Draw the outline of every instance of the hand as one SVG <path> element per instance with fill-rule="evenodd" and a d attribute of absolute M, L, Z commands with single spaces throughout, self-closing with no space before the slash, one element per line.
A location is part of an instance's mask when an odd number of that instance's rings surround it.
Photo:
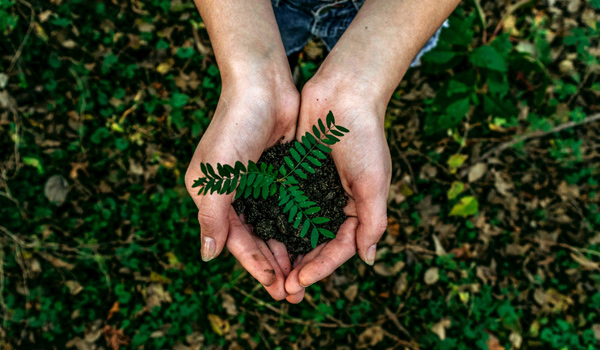
<path fill-rule="evenodd" d="M 224 85 L 218 105 L 212 120 L 196 149 L 185 176 L 186 186 L 199 210 L 198 217 L 201 229 L 201 253 L 203 261 L 209 261 L 219 255 L 225 245 L 247 271 L 262 284 L 274 299 L 283 300 L 287 295 L 284 288 L 284 281 L 291 269 L 289 258 L 285 246 L 281 243 L 271 240 L 266 243 L 252 234 L 248 226 L 240 219 L 231 205 L 234 194 L 228 195 L 211 194 L 198 195 L 199 188 L 192 187 L 195 180 L 202 176 L 200 162 L 214 164 L 219 163 L 232 165 L 238 160 L 246 164 L 248 160 L 257 161 L 264 150 L 283 139 L 288 141 L 294 138 L 299 104 L 299 95 L 293 84 L 282 83 L 257 83 L 257 79 L 265 79 L 260 75 L 256 75 L 255 79 L 247 79 L 243 82 L 237 81 L 233 84 Z"/>
<path fill-rule="evenodd" d="M 297 139 L 319 120 L 325 117 L 330 109 L 334 113 L 336 123 L 350 130 L 341 141 L 332 147 L 332 156 L 341 179 L 342 184 L 349 197 L 349 202 L 344 211 L 349 217 L 340 228 L 335 239 L 321 245 L 306 255 L 298 258 L 292 271 L 286 279 L 285 287 L 288 294 L 287 300 L 291 303 L 299 303 L 303 298 L 304 288 L 328 276 L 358 251 L 361 258 L 369 265 L 373 265 L 376 251 L 376 245 L 387 227 L 387 199 L 391 177 L 391 158 L 384 132 L 384 118 L 387 101 L 370 97 L 375 95 L 368 84 L 352 81 L 326 79 L 317 74 L 311 81 L 306 84 L 301 96 L 301 107 L 297 135 Z"/>

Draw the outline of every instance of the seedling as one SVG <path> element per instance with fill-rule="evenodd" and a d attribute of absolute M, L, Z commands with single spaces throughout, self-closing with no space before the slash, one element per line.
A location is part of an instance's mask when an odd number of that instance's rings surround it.
<path fill-rule="evenodd" d="M 312 133 L 307 132 L 301 138 L 301 142 L 295 140 L 289 156 L 284 157 L 285 164 L 276 170 L 273 165 L 262 162 L 258 165 L 250 160 L 246 166 L 238 160 L 234 166 L 217 163 L 216 172 L 212 165 L 207 163 L 200 163 L 201 170 L 204 175 L 195 181 L 193 187 L 201 187 L 197 195 L 204 195 L 208 193 L 229 194 L 236 192 L 235 199 L 242 197 L 247 198 L 252 195 L 255 199 L 261 197 L 266 200 L 270 196 L 278 195 L 278 205 L 283 207 L 283 212 L 288 213 L 288 222 L 293 223 L 293 227 L 297 229 L 302 225 L 300 236 L 304 237 L 310 231 L 310 239 L 312 247 L 316 247 L 320 235 L 330 238 L 334 238 L 335 234 L 319 225 L 329 222 L 331 218 L 316 216 L 322 209 L 312 202 L 299 187 L 299 183 L 295 176 L 303 180 L 307 179 L 306 172 L 315 174 L 314 167 L 322 166 L 321 160 L 326 158 L 325 154 L 331 152 L 330 146 L 336 144 L 349 130 L 336 124 L 331 110 L 327 115 L 325 124 L 320 118 L 317 124 L 312 126 Z"/>

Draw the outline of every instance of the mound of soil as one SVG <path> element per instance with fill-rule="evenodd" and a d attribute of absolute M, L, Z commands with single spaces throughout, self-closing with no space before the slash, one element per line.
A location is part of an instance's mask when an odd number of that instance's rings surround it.
<path fill-rule="evenodd" d="M 283 207 L 278 206 L 278 196 L 274 195 L 264 199 L 260 196 L 257 200 L 251 196 L 247 198 L 240 198 L 232 203 L 238 215 L 244 213 L 247 223 L 253 226 L 254 234 L 266 241 L 273 238 L 285 244 L 289 254 L 295 256 L 306 253 L 312 250 L 310 242 L 310 231 L 304 238 L 299 237 L 303 225 L 294 230 L 293 223 L 288 223 L 288 213 L 283 213 Z M 316 174 L 307 174 L 307 180 L 302 180 L 296 176 L 300 188 L 310 200 L 315 202 L 321 210 L 316 216 L 328 217 L 330 222 L 318 225 L 336 234 L 346 217 L 343 210 L 347 203 L 347 199 L 334 163 L 329 154 L 326 159 L 320 161 L 324 164 L 320 167 L 314 167 Z M 277 169 L 284 164 L 284 156 L 289 156 L 292 143 L 278 144 L 266 150 L 258 161 L 258 166 L 262 162 L 273 165 Z M 330 239 L 320 235 L 318 245 Z"/>

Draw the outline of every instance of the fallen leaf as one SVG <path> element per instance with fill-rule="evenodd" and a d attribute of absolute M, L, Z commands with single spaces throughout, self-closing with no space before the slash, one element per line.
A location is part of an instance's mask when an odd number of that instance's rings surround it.
<path fill-rule="evenodd" d="M 71 294 L 72 295 L 76 295 L 82 291 L 83 289 L 83 288 L 79 283 L 79 282 L 72 280 L 68 280 L 70 281 L 66 281 L 65 284 L 68 288 Z"/>
<path fill-rule="evenodd" d="M 222 319 L 217 315 L 213 314 L 209 314 L 208 317 L 209 321 L 214 332 L 221 336 L 229 332 L 230 326 L 228 320 L 224 320 Z"/>
<path fill-rule="evenodd" d="M 442 318 L 441 320 L 433 325 L 431 329 L 433 333 L 435 333 L 442 341 L 445 340 L 446 336 L 446 329 L 450 327 L 451 325 L 451 320 L 448 318 Z"/>
<path fill-rule="evenodd" d="M 425 272 L 424 279 L 425 283 L 429 285 L 435 284 L 439 279 L 439 268 L 435 267 L 431 267 Z"/>
<path fill-rule="evenodd" d="M 355 283 L 347 288 L 344 292 L 344 296 L 351 302 L 353 302 L 355 299 L 358 293 L 358 284 Z"/>
<path fill-rule="evenodd" d="M 468 157 L 467 155 L 459 154 L 454 154 L 448 159 L 447 163 L 450 169 L 450 172 L 454 174 L 460 166 L 462 166 Z"/>
<path fill-rule="evenodd" d="M 488 346 L 488 350 L 503 350 L 506 348 L 505 347 L 501 345 L 498 339 L 493 335 L 489 333 L 488 334 L 488 339 L 486 342 L 487 348 Z"/>
<path fill-rule="evenodd" d="M 477 214 L 479 209 L 479 204 L 476 198 L 472 196 L 467 196 L 460 199 L 460 202 L 455 205 L 452 209 L 449 215 L 452 216 L 460 216 L 464 217 Z"/>
<path fill-rule="evenodd" d="M 451 186 L 451 187 L 447 193 L 447 198 L 450 199 L 455 199 L 458 195 L 464 191 L 464 185 L 463 183 L 458 181 L 454 181 Z"/>
<path fill-rule="evenodd" d="M 384 336 L 383 329 L 379 326 L 375 326 L 366 329 L 363 333 L 359 335 L 359 347 L 365 347 L 365 345 L 372 347 L 376 345 L 383 340 Z"/>
<path fill-rule="evenodd" d="M 119 350 L 122 345 L 128 345 L 130 340 L 124 333 L 122 329 L 117 330 L 117 329 L 110 325 L 106 325 L 102 332 L 108 345 L 114 350 Z"/>
<path fill-rule="evenodd" d="M 44 193 L 46 197 L 50 202 L 59 206 L 63 204 L 69 191 L 68 181 L 61 175 L 52 175 L 46 182 L 44 189 Z"/>
<path fill-rule="evenodd" d="M 522 344 L 522 336 L 519 334 L 515 332 L 512 332 L 509 337 L 509 340 L 514 347 L 515 348 L 519 350 Z"/>
<path fill-rule="evenodd" d="M 471 183 L 478 181 L 485 174 L 487 170 L 487 165 L 484 163 L 477 163 L 469 169 L 468 176 L 468 182 Z"/>
<path fill-rule="evenodd" d="M 397 280 L 394 286 L 393 293 L 396 295 L 401 295 L 408 289 L 407 273 L 405 272 L 400 275 L 400 276 Z"/>

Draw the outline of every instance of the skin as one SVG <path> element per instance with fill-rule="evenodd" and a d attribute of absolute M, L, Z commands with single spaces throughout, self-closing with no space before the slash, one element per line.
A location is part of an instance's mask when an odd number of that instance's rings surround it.
<path fill-rule="evenodd" d="M 198 188 L 192 188 L 194 180 L 202 176 L 199 162 L 233 164 L 238 160 L 246 164 L 248 160 L 257 161 L 264 150 L 281 140 L 290 141 L 295 135 L 300 99 L 298 92 L 293 84 L 291 73 L 271 5 L 269 0 L 242 1 L 238 0 L 197 0 L 196 4 L 207 27 L 222 76 L 222 92 L 212 120 L 196 149 L 185 176 L 186 185 L 199 210 L 198 218 L 201 229 L 201 253 L 203 261 L 210 261 L 220 254 L 225 245 L 246 270 L 262 284 L 274 299 L 283 300 L 288 296 L 284 288 L 285 279 L 291 268 L 287 252 L 283 244 L 275 241 L 264 242 L 252 234 L 250 229 L 235 212 L 232 206 L 233 195 L 214 195 L 198 196 Z"/>
<path fill-rule="evenodd" d="M 242 265 L 278 300 L 285 298 L 291 303 L 299 303 L 303 299 L 306 287 L 328 276 L 356 253 L 369 265 L 373 265 L 377 243 L 387 227 L 386 201 L 391 177 L 391 159 L 384 132 L 385 110 L 391 96 L 416 54 L 457 5 L 459 0 L 367 0 L 350 26 L 329 54 L 314 77 L 306 84 L 299 99 L 293 84 L 270 2 L 262 0 L 197 0 L 196 4 L 207 26 L 223 79 L 223 91 L 213 120 L 198 146 L 186 175 L 186 184 L 199 209 L 199 219 L 202 230 L 202 252 L 205 257 L 205 238 L 212 238 L 216 241 L 213 257 L 217 256 L 225 244 Z M 329 110 L 333 111 L 337 123 L 352 131 L 333 147 L 332 155 L 344 187 L 350 198 L 346 213 L 349 217 L 339 230 L 335 239 L 298 258 L 292 270 L 284 245 L 274 241 L 265 243 L 251 234 L 250 228 L 243 224 L 231 208 L 231 196 L 196 196 L 197 191 L 189 187 L 200 175 L 199 162 L 232 163 L 237 160 L 257 160 L 262 152 L 282 137 L 286 140 L 303 135 L 319 118 L 324 118 Z"/>

